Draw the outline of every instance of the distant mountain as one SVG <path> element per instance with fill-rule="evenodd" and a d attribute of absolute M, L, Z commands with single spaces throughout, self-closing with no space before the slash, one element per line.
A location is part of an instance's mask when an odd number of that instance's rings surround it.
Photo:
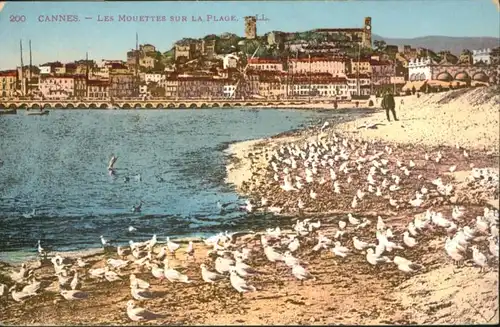
<path fill-rule="evenodd" d="M 445 50 L 449 50 L 452 54 L 459 55 L 463 49 L 476 50 L 474 49 L 494 48 L 500 46 L 500 38 L 488 37 L 459 37 L 437 36 L 428 36 L 404 39 L 402 38 L 387 38 L 373 34 L 372 40 L 382 40 L 391 45 L 410 45 L 413 47 L 420 47 L 427 48 L 436 52 Z"/>

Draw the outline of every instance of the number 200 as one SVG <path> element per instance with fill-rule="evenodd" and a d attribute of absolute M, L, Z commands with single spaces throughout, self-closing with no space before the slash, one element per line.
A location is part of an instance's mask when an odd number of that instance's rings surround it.
<path fill-rule="evenodd" d="M 11 23 L 12 22 L 24 22 L 26 21 L 26 17 L 23 15 L 10 15 L 9 19 Z"/>

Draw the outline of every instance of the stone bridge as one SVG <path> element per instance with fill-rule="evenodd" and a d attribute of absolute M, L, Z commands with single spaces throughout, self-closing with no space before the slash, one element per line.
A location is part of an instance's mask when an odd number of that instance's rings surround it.
<path fill-rule="evenodd" d="M 58 101 L 54 100 L 46 100 L 42 101 L 30 100 L 18 100 L 6 101 L 0 100 L 0 109 L 92 109 L 178 109 L 219 108 L 252 107 L 283 105 L 296 105 L 307 104 L 307 101 L 271 101 L 265 100 L 237 101 L 233 100 L 209 101 L 181 101 L 151 100 L 143 101 L 145 100 L 109 101 L 92 101 L 62 100 Z"/>

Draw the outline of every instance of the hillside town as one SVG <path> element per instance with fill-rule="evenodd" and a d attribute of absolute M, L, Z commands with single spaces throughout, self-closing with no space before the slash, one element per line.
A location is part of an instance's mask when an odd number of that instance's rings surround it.
<path fill-rule="evenodd" d="M 138 36 L 135 48 L 126 52 L 126 58 L 94 60 L 87 58 L 68 63 L 50 62 L 36 66 L 32 64 L 30 41 L 30 64 L 24 65 L 22 44 L 20 66 L 13 70 L 0 71 L 0 99 L 67 100 L 83 100 L 112 101 L 116 99 L 249 99 L 253 98 L 274 100 L 307 98 L 341 101 L 363 99 L 389 91 L 396 93 L 434 92 L 455 88 L 497 84 L 500 80 L 500 48 L 490 49 L 464 49 L 459 57 L 447 51 L 436 53 L 429 49 L 391 45 L 381 41 L 372 41 L 372 17 L 365 17 L 362 27 L 317 29 L 304 32 L 288 32 L 274 31 L 261 36 L 257 34 L 257 17 L 248 15 L 245 19 L 243 37 L 228 33 L 220 35 L 208 35 L 200 39 L 187 38 L 177 41 L 169 51 L 162 52 L 152 44 L 139 44 Z"/>

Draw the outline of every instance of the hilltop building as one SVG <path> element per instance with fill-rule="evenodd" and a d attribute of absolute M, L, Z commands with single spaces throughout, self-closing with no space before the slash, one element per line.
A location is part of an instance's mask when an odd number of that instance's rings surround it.
<path fill-rule="evenodd" d="M 357 43 L 362 46 L 368 48 L 372 48 L 372 22 L 371 17 L 365 17 L 364 22 L 364 26 L 361 28 L 339 28 L 317 29 L 313 30 L 313 32 L 330 35 L 335 34 L 341 34 L 349 38 L 350 41 Z"/>
<path fill-rule="evenodd" d="M 245 38 L 248 39 L 255 39 L 257 35 L 256 24 L 257 20 L 255 16 L 247 16 L 243 19 L 245 19 Z"/>

